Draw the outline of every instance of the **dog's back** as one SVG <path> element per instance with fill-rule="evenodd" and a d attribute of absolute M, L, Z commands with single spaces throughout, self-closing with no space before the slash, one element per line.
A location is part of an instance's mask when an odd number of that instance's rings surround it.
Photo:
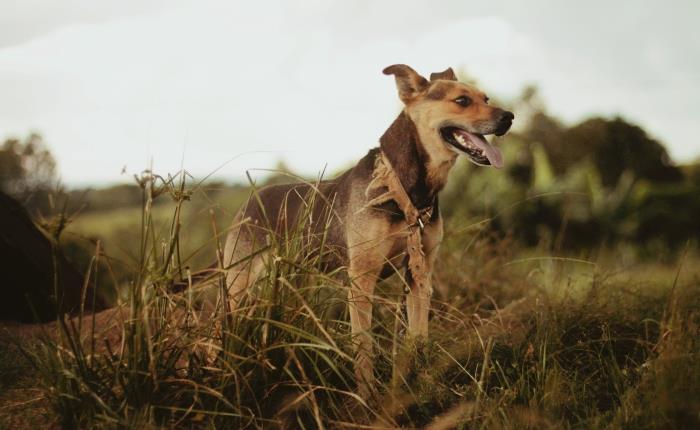
<path fill-rule="evenodd" d="M 224 267 L 241 266 L 230 271 L 227 282 L 235 294 L 246 285 L 260 268 L 260 258 L 249 258 L 269 245 L 273 239 L 280 243 L 292 237 L 304 240 L 310 251 L 322 253 L 326 269 L 334 269 L 348 264 L 346 224 L 348 217 L 362 208 L 366 201 L 363 193 L 373 170 L 377 149 L 373 149 L 352 168 L 335 179 L 311 183 L 298 183 L 269 185 L 255 190 L 236 216 L 226 240 L 224 260 Z"/>

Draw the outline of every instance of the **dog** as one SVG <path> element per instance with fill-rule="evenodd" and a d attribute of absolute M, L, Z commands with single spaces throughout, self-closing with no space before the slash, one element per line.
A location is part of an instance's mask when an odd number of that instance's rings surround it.
<path fill-rule="evenodd" d="M 458 156 L 463 155 L 477 165 L 503 167 L 502 153 L 483 136 L 493 134 L 501 137 L 509 130 L 514 119 L 513 113 L 490 105 L 485 94 L 472 86 L 459 82 L 452 69 L 431 74 L 429 81 L 407 65 L 397 64 L 384 69 L 383 74 L 394 76 L 403 109 L 379 140 L 379 147 L 371 150 L 352 168 L 333 180 L 319 182 L 317 186 L 303 183 L 267 186 L 260 189 L 238 213 L 226 238 L 223 254 L 230 309 L 234 309 L 264 267 L 264 252 L 259 252 L 272 234 L 282 235 L 303 216 L 308 217 L 308 205 L 304 197 L 314 192 L 319 194 L 311 209 L 312 231 L 324 233 L 324 258 L 327 271 L 345 268 L 350 284 L 348 301 L 351 327 L 356 352 L 355 373 L 359 391 L 365 396 L 373 378 L 372 347 L 370 332 L 372 317 L 372 297 L 376 283 L 403 268 L 407 285 L 406 310 L 409 336 L 416 338 L 427 336 L 431 292 L 431 273 L 443 235 L 443 222 L 438 205 L 438 197 Z M 330 222 L 325 222 L 324 214 L 330 214 Z M 247 265 L 235 264 L 247 259 Z"/>

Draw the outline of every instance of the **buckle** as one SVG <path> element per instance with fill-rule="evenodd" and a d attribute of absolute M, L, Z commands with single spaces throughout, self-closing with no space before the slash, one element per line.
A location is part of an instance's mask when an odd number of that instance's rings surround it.
<path fill-rule="evenodd" d="M 434 207 L 430 206 L 420 211 L 419 210 L 419 215 L 417 221 L 417 223 L 422 231 L 425 227 L 425 225 L 429 223 L 430 219 L 432 217 L 433 209 L 433 208 Z"/>

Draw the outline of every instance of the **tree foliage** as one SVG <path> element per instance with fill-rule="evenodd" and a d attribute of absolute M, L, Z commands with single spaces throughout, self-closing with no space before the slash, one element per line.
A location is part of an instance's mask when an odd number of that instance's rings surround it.
<path fill-rule="evenodd" d="M 33 212 L 39 209 L 44 209 L 47 204 L 45 197 L 50 191 L 58 188 L 57 169 L 56 161 L 39 134 L 33 132 L 24 139 L 10 138 L 5 140 L 0 147 L 0 190 L 20 200 Z"/>
<path fill-rule="evenodd" d="M 569 128 L 546 112 L 542 107 L 531 113 L 528 124 L 521 137 L 528 143 L 539 143 L 544 147 L 553 169 L 558 176 L 563 176 L 570 169 L 583 160 L 588 159 L 592 161 L 600 174 L 604 185 L 610 187 L 615 185 L 625 171 L 630 171 L 638 178 L 658 182 L 680 182 L 684 178 L 681 170 L 672 164 L 669 154 L 660 142 L 652 138 L 640 127 L 620 117 L 611 118 L 593 117 Z"/>

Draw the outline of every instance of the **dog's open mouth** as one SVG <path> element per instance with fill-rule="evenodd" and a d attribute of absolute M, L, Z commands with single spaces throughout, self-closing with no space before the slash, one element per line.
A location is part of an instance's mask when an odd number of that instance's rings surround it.
<path fill-rule="evenodd" d="M 486 166 L 491 165 L 497 168 L 503 167 L 503 160 L 502 155 L 499 149 L 489 143 L 483 135 L 469 132 L 457 127 L 449 126 L 440 129 L 441 136 L 447 143 L 460 152 L 466 154 L 472 162 L 478 165 Z"/>

